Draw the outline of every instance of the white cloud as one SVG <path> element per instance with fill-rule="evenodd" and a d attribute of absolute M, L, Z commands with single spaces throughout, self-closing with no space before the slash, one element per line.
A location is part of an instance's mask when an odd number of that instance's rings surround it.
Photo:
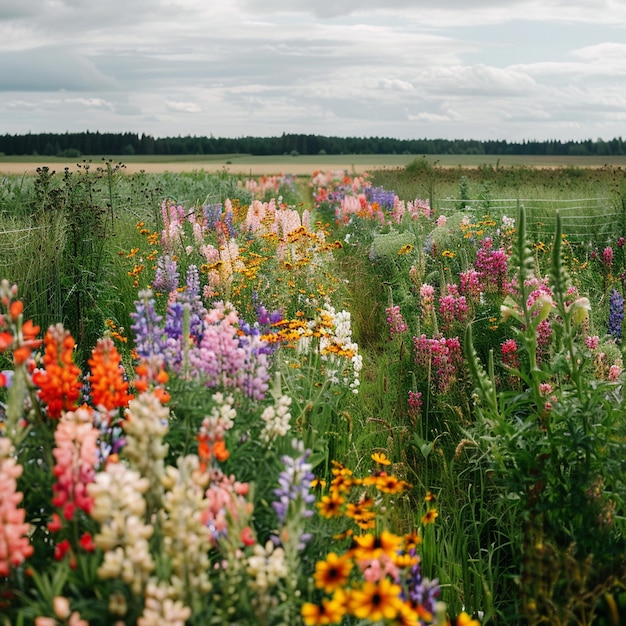
<path fill-rule="evenodd" d="M 620 80 L 626 72 L 626 3 L 619 0 L 412 0 L 243 0 L 109 0 L 105 3 L 88 3 L 84 0 L 5 0 L 0 7 L 0 112 L 6 132 L 85 130 L 129 130 L 163 136 L 185 133 L 229 136 L 279 134 L 286 132 L 370 135 L 521 138 L 534 137 L 582 138 L 622 134 L 626 81 Z"/>
<path fill-rule="evenodd" d="M 191 102 L 184 102 L 166 101 L 165 105 L 168 110 L 176 112 L 191 113 L 197 113 L 202 111 L 201 107 L 197 103 Z"/>

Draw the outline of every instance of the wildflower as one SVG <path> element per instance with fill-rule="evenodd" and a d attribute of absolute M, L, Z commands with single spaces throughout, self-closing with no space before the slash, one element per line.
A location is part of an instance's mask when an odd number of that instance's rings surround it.
<path fill-rule="evenodd" d="M 303 603 L 301 610 L 303 621 L 306 626 L 324 626 L 330 624 L 339 624 L 343 618 L 346 612 L 345 606 L 341 603 L 334 600 L 323 599 L 320 605 L 307 602 Z"/>
<path fill-rule="evenodd" d="M 409 390 L 408 393 L 408 401 L 409 413 L 412 418 L 415 419 L 418 417 L 422 407 L 423 402 L 422 399 L 422 393 Z"/>
<path fill-rule="evenodd" d="M 21 475 L 23 470 L 13 457 L 13 447 L 10 439 L 0 437 L 0 578 L 8 577 L 11 567 L 17 567 L 34 552 L 28 537 L 30 526 L 25 520 L 26 510 L 17 506 L 23 500 L 23 494 L 17 491 L 17 480 Z"/>
<path fill-rule="evenodd" d="M 88 494 L 94 500 L 90 516 L 101 525 L 99 531 L 94 537 L 95 546 L 104 552 L 104 558 L 98 570 L 98 576 L 102 579 L 111 579 L 120 578 L 129 585 L 133 593 L 138 595 L 142 593 L 155 566 L 148 542 L 154 531 L 152 526 L 145 523 L 146 503 L 144 496 L 150 486 L 149 479 L 141 476 L 121 463 L 109 463 L 103 471 L 97 473 L 94 481 L 87 486 Z"/>
<path fill-rule="evenodd" d="M 99 339 L 88 362 L 91 369 L 89 380 L 91 384 L 91 397 L 95 406 L 102 407 L 108 411 L 121 407 L 125 407 L 132 396 L 128 395 L 129 382 L 125 379 L 120 355 L 110 337 L 106 337 Z"/>
<path fill-rule="evenodd" d="M 346 587 L 348 581 L 350 572 L 352 568 L 352 563 L 346 555 L 342 555 L 338 556 L 335 552 L 330 552 L 324 561 L 317 562 L 315 569 L 314 578 L 316 587 L 324 590 L 325 593 L 331 594 L 338 588 Z"/>
<path fill-rule="evenodd" d="M 391 336 L 404 334 L 408 328 L 400 310 L 400 306 L 394 306 L 386 307 L 387 321 L 391 335 Z"/>
<path fill-rule="evenodd" d="M 596 334 L 595 336 L 587 336 L 585 339 L 585 344 L 588 349 L 592 351 L 596 349 L 598 347 L 599 343 L 599 338 Z"/>
<path fill-rule="evenodd" d="M 93 504 L 92 498 L 88 495 L 87 486 L 94 481 L 96 464 L 98 459 L 97 450 L 97 442 L 101 432 L 93 426 L 93 411 L 88 407 L 82 407 L 72 412 L 67 412 L 62 415 L 56 428 L 54 435 L 56 446 L 52 452 L 56 462 L 53 471 L 57 481 L 53 486 L 54 496 L 52 500 L 53 505 L 63 510 L 63 515 L 68 521 L 73 519 L 75 509 L 79 508 L 89 514 Z"/>
<path fill-rule="evenodd" d="M 424 515 L 422 518 L 422 524 L 424 525 L 433 524 L 438 516 L 438 512 L 434 509 L 429 509 Z"/>
<path fill-rule="evenodd" d="M 610 270 L 613 262 L 614 254 L 612 247 L 608 246 L 603 249 L 602 261 L 606 268 Z"/>
<path fill-rule="evenodd" d="M 517 369 L 520 365 L 519 357 L 517 352 L 518 348 L 516 343 L 514 339 L 509 339 L 501 344 L 501 352 L 503 359 L 504 364 L 508 367 Z"/>
<path fill-rule="evenodd" d="M 290 517 L 296 519 L 303 520 L 312 516 L 313 512 L 309 507 L 315 500 L 315 496 L 311 492 L 311 485 L 313 478 L 312 467 L 308 460 L 312 451 L 302 449 L 302 443 L 295 440 L 293 446 L 299 454 L 295 459 L 287 455 L 282 457 L 285 468 L 280 474 L 278 478 L 279 487 L 273 490 L 278 499 L 271 503 L 278 517 L 279 524 L 284 525 Z M 310 535 L 301 532 L 298 548 L 303 548 L 305 543 L 310 539 Z"/>
<path fill-rule="evenodd" d="M 58 419 L 63 411 L 70 411 L 76 408 L 82 390 L 81 369 L 73 362 L 75 343 L 73 338 L 70 334 L 60 323 L 49 328 L 44 338 L 44 344 L 45 348 L 43 358 L 44 369 L 35 370 L 32 378 L 35 385 L 39 387 L 38 396 L 46 404 L 48 417 Z"/>
<path fill-rule="evenodd" d="M 328 496 L 323 496 L 317 504 L 321 515 L 329 519 L 333 517 L 337 517 L 341 515 L 341 508 L 346 499 L 334 491 Z"/>
<path fill-rule="evenodd" d="M 398 614 L 403 603 L 401 598 L 402 588 L 398 585 L 393 583 L 388 579 L 384 578 L 377 582 L 365 582 L 361 588 L 353 590 L 350 597 L 349 604 L 350 610 L 353 615 L 359 619 L 366 619 L 372 622 L 382 621 L 384 619 L 394 619 Z"/>
<path fill-rule="evenodd" d="M 357 560 L 373 560 L 378 559 L 382 556 L 385 555 L 391 558 L 397 553 L 402 544 L 402 537 L 385 530 L 378 536 L 368 533 L 369 534 L 353 537 L 356 545 L 353 549 L 354 555 Z"/>
<path fill-rule="evenodd" d="M 383 465 L 387 466 L 391 464 L 391 462 L 384 453 L 373 453 L 371 456 L 372 459 L 376 464 Z"/>
<path fill-rule="evenodd" d="M 389 475 L 383 472 L 383 473 L 376 477 L 375 485 L 378 490 L 385 493 L 395 494 L 400 493 L 406 489 L 410 488 L 410 484 L 403 481 L 392 475 Z"/>
<path fill-rule="evenodd" d="M 473 619 L 464 611 L 457 616 L 456 621 L 456 626 L 480 626 L 480 621 Z"/>

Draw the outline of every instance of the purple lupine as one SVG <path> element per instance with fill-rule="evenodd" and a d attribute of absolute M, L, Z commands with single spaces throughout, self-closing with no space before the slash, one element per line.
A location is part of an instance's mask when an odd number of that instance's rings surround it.
<path fill-rule="evenodd" d="M 616 342 L 621 342 L 622 336 L 622 326 L 624 318 L 624 298 L 617 290 L 613 289 L 609 299 L 609 309 L 608 334 L 615 338 Z"/>
<path fill-rule="evenodd" d="M 206 228 L 211 230 L 215 229 L 217 225 L 222 219 L 222 203 L 216 204 L 207 204 L 202 207 L 205 223 Z"/>
<path fill-rule="evenodd" d="M 391 210 L 394 206 L 395 200 L 395 192 L 386 190 L 382 187 L 369 187 L 365 189 L 365 195 L 367 199 L 371 204 L 376 203 L 383 209 Z"/>
<path fill-rule="evenodd" d="M 130 326 L 135 336 L 135 348 L 139 357 L 146 358 L 157 355 L 161 356 L 164 345 L 164 333 L 160 326 L 163 318 L 156 313 L 156 307 L 153 295 L 149 289 L 138 293 L 140 300 L 135 302 L 135 311 L 129 314 L 135 322 Z"/>
<path fill-rule="evenodd" d="M 311 454 L 311 450 L 304 450 L 295 458 L 285 455 L 280 458 L 284 464 L 285 468 L 279 475 L 278 480 L 279 487 L 273 490 L 277 498 L 271 504 L 277 516 L 280 527 L 284 525 L 290 514 L 297 515 L 301 520 L 313 516 L 313 510 L 309 506 L 315 502 L 315 496 L 311 491 L 311 487 L 314 476 L 312 472 L 312 467 L 308 460 Z M 299 549 L 303 549 L 305 545 L 310 539 L 312 535 L 304 533 L 299 536 Z"/>
<path fill-rule="evenodd" d="M 164 293 L 168 294 L 177 291 L 180 276 L 177 269 L 177 263 L 169 255 L 161 256 L 157 260 L 157 266 L 152 286 L 155 292 Z"/>
<path fill-rule="evenodd" d="M 436 601 L 440 594 L 440 588 L 438 579 L 427 579 L 422 576 L 421 567 L 418 561 L 411 569 L 408 577 L 406 583 L 408 599 L 415 606 L 421 606 L 430 613 L 434 613 Z M 411 555 L 415 557 L 415 549 L 411 549 Z"/>

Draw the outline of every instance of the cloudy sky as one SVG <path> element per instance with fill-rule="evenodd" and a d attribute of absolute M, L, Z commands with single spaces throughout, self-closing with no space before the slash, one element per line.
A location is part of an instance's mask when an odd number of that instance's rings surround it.
<path fill-rule="evenodd" d="M 146 133 L 158 137 L 182 135 L 273 136 L 285 133 L 410 138 L 521 139 L 608 139 L 626 135 L 626 1 L 620 0 L 92 0 L 2 0 L 0 7 L 0 133 L 85 131 Z"/>

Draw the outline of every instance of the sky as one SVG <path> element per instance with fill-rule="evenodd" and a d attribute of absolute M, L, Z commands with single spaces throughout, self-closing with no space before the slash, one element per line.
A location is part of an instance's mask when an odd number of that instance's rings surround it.
<path fill-rule="evenodd" d="M 95 131 L 144 133 L 156 137 L 188 136 L 243 137 L 299 133 L 331 136 L 500 140 L 607 140 L 626 135 L 626 1 L 615 0 L 100 0 L 2 0 L 0 7 L 0 134 Z"/>

